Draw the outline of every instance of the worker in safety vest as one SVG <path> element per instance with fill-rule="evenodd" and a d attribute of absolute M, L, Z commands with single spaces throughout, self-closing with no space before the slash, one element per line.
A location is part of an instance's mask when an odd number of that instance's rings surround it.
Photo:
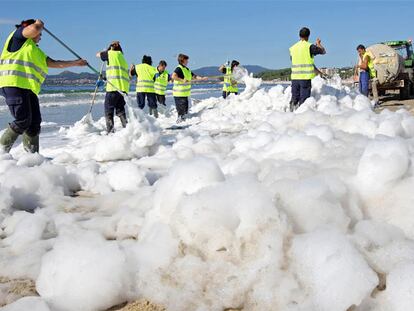
<path fill-rule="evenodd" d="M 359 78 L 359 87 L 360 93 L 368 97 L 369 97 L 369 84 L 371 79 L 372 90 L 375 103 L 375 107 L 379 107 L 378 92 L 378 86 L 377 73 L 374 67 L 374 61 L 373 63 L 374 58 L 371 53 L 367 51 L 364 45 L 361 44 L 357 46 L 358 58 L 358 64 L 357 66 Z"/>
<path fill-rule="evenodd" d="M 165 97 L 167 86 L 168 86 L 168 82 L 171 81 L 171 76 L 166 69 L 167 65 L 166 61 L 162 59 L 157 67 L 157 72 L 155 75 L 155 83 L 154 85 L 157 102 L 158 103 L 163 106 L 166 107 L 166 95 Z"/>
<path fill-rule="evenodd" d="M 38 95 L 48 72 L 48 68 L 65 68 L 75 66 L 86 66 L 87 62 L 82 59 L 71 61 L 62 61 L 54 60 L 47 56 L 38 46 L 41 37 L 44 24 L 41 20 L 30 19 L 21 22 L 11 34 L 7 38 L 0 57 L 0 94 L 5 97 L 6 102 L 14 119 L 0 138 L 0 148 L 2 151 L 9 152 L 19 135 L 23 135 L 23 143 L 24 149 L 28 152 L 34 153 L 39 151 L 39 135 L 41 128 L 41 116 Z"/>
<path fill-rule="evenodd" d="M 300 40 L 289 49 L 292 63 L 291 71 L 292 89 L 292 97 L 290 105 L 290 110 L 293 111 L 309 98 L 311 94 L 311 81 L 316 75 L 314 61 L 314 56 L 327 53 L 325 49 L 321 44 L 321 40 L 318 38 L 315 45 L 308 42 L 310 35 L 310 30 L 305 27 L 299 31 Z"/>
<path fill-rule="evenodd" d="M 113 41 L 106 51 L 98 52 L 96 56 L 100 58 L 101 60 L 106 62 L 106 92 L 104 104 L 107 132 L 110 133 L 114 131 L 114 111 L 119 118 L 120 118 L 122 126 L 126 128 L 127 121 L 125 109 L 125 105 L 126 105 L 123 93 L 127 94 L 130 88 L 128 65 L 126 61 L 119 41 Z"/>
<path fill-rule="evenodd" d="M 232 77 L 232 73 L 235 67 L 239 66 L 239 62 L 235 60 L 234 60 L 230 63 L 232 64 L 228 63 L 219 67 L 219 71 L 224 74 L 223 88 L 223 92 L 222 95 L 225 99 L 228 95 L 233 94 L 237 95 L 239 90 L 238 89 L 237 81 L 235 81 Z"/>
<path fill-rule="evenodd" d="M 193 80 L 198 80 L 205 81 L 209 78 L 199 76 L 193 73 L 188 67 L 189 57 L 184 54 L 178 54 L 178 65 L 172 75 L 172 80 L 174 81 L 173 88 L 173 94 L 177 111 L 178 116 L 177 123 L 185 121 L 185 117 L 189 110 L 189 99 L 191 95 L 191 84 Z"/>
<path fill-rule="evenodd" d="M 137 94 L 137 101 L 139 109 L 144 109 L 145 105 L 145 97 L 148 101 L 149 111 L 150 115 L 155 115 L 153 116 L 158 117 L 157 105 L 156 100 L 154 84 L 155 82 L 155 75 L 157 71 L 152 65 L 152 60 L 151 56 L 144 55 L 142 59 L 142 64 L 132 65 L 130 69 L 130 76 L 137 76 L 136 90 Z"/>

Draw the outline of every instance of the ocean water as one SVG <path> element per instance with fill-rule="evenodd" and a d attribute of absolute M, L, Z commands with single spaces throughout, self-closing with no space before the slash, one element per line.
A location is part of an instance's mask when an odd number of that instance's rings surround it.
<path fill-rule="evenodd" d="M 42 118 L 42 135 L 49 135 L 53 132 L 57 132 L 62 127 L 68 127 L 81 119 L 88 111 L 91 103 L 94 90 L 94 85 L 82 85 L 80 86 L 44 86 L 39 96 Z M 222 85 L 218 84 L 198 84 L 193 86 L 192 95 L 192 99 L 204 99 L 210 97 L 216 97 L 221 96 L 222 89 Z M 93 119 L 98 119 L 104 115 L 104 109 L 103 105 L 105 96 L 105 92 L 102 88 L 97 94 L 94 106 L 92 112 Z M 0 96 L 0 130 L 4 129 L 8 123 L 13 120 L 10 114 L 4 98 Z M 174 106 L 171 87 L 170 85 L 167 91 L 167 106 Z M 135 92 L 131 91 L 129 95 L 131 103 L 135 108 L 137 104 Z"/>

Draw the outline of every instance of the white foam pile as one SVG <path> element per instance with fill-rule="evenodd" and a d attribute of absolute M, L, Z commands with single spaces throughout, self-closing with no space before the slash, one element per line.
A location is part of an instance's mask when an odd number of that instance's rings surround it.
<path fill-rule="evenodd" d="M 165 306 L 171 311 L 240 309 L 247 310 L 322 311 L 367 310 L 398 311 L 414 310 L 414 214 L 413 201 L 414 118 L 406 111 L 373 113 L 369 100 L 342 85 L 339 80 L 327 82 L 317 78 L 313 82 L 312 96 L 294 113 L 286 112 L 290 98 L 290 87 L 276 86 L 268 90 L 258 88 L 260 81 L 245 77 L 248 84 L 246 93 L 226 99 L 210 98 L 192 107 L 190 119 L 178 130 L 169 130 L 175 118 L 160 117 L 157 121 L 140 114 L 123 130 L 117 122 L 115 134 L 104 135 L 104 121 L 83 121 L 60 133 L 68 144 L 42 150 L 43 155 L 2 155 L 0 162 L 0 220 L 1 224 L 0 277 L 12 279 L 25 278 L 35 280 L 39 298 L 23 298 L 3 309 L 8 311 L 33 310 L 99 311 L 123 302 L 143 298 Z M 375 290 L 382 279 L 386 282 L 386 290 Z M 0 304 L 7 300 L 5 294 L 0 294 Z"/>
<path fill-rule="evenodd" d="M 101 118 L 98 122 L 93 122 L 90 113 L 86 115 L 72 127 L 68 129 L 61 128 L 61 134 L 65 134 L 70 143 L 63 151 L 59 149 L 52 154 L 57 162 L 73 162 L 86 161 L 92 159 L 98 161 L 128 160 L 133 158 L 145 156 L 149 154 L 151 147 L 158 143 L 159 135 L 159 129 L 154 124 L 154 120 L 146 118 L 142 110 L 134 109 L 129 106 L 129 115 L 131 116 L 129 122 L 124 130 L 107 135 L 106 131 L 105 118 Z M 120 125 L 120 120 L 115 116 L 115 121 L 118 126 Z"/>

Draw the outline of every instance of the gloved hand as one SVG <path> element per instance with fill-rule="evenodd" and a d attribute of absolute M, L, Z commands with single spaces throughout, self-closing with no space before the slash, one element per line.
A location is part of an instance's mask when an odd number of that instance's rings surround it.
<path fill-rule="evenodd" d="M 328 80 L 330 77 L 329 76 L 325 74 L 321 74 L 321 76 L 324 80 Z"/>
<path fill-rule="evenodd" d="M 104 81 L 100 79 L 96 81 L 96 87 L 99 87 L 97 88 L 104 86 Z"/>

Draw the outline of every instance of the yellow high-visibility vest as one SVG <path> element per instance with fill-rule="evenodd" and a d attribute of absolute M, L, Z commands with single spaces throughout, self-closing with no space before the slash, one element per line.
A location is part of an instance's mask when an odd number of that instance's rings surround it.
<path fill-rule="evenodd" d="M 368 51 L 366 51 L 363 55 L 363 59 L 367 56 L 369 56 L 368 67 L 370 78 L 375 78 L 377 75 L 377 73 L 374 67 L 373 57 L 371 53 Z"/>
<path fill-rule="evenodd" d="M 153 66 L 143 63 L 142 64 L 136 65 L 135 68 L 137 75 L 136 93 L 137 92 L 150 93 L 155 93 L 154 86 L 154 77 L 157 71 Z"/>
<path fill-rule="evenodd" d="M 155 80 L 154 89 L 155 87 L 155 93 L 159 95 L 165 95 L 168 83 L 168 78 L 169 76 L 168 71 L 165 70 L 157 76 Z"/>
<path fill-rule="evenodd" d="M 290 48 L 290 52 L 292 63 L 291 71 L 292 69 L 291 78 L 293 80 L 310 80 L 316 76 L 314 63 L 314 59 L 310 52 L 311 43 L 304 40 L 301 40 L 294 45 Z"/>
<path fill-rule="evenodd" d="M 184 75 L 184 80 L 185 78 L 186 82 L 182 82 L 180 81 L 174 80 L 173 91 L 173 96 L 176 97 L 187 97 L 191 96 L 191 85 L 192 75 L 191 70 L 179 64 L 177 68 L 181 68 L 182 71 Z"/>
<path fill-rule="evenodd" d="M 38 95 L 41 89 L 41 86 L 45 79 L 48 73 L 47 58 L 46 54 L 40 49 L 32 39 L 28 38 L 19 50 L 15 52 L 9 52 L 7 49 L 14 33 L 12 32 L 7 39 L 2 51 L 0 58 L 0 87 L 16 87 L 30 90 L 37 95 Z"/>
<path fill-rule="evenodd" d="M 106 86 L 106 91 L 108 92 L 117 91 L 121 91 L 127 93 L 129 90 L 130 83 L 129 76 L 128 65 L 122 52 L 118 51 L 108 50 L 108 64 L 106 68 L 106 77 L 108 82 Z"/>
<path fill-rule="evenodd" d="M 223 91 L 229 93 L 238 93 L 238 89 L 237 82 L 235 82 L 232 78 L 232 71 L 231 67 L 226 67 L 226 73 L 224 77 Z"/>

